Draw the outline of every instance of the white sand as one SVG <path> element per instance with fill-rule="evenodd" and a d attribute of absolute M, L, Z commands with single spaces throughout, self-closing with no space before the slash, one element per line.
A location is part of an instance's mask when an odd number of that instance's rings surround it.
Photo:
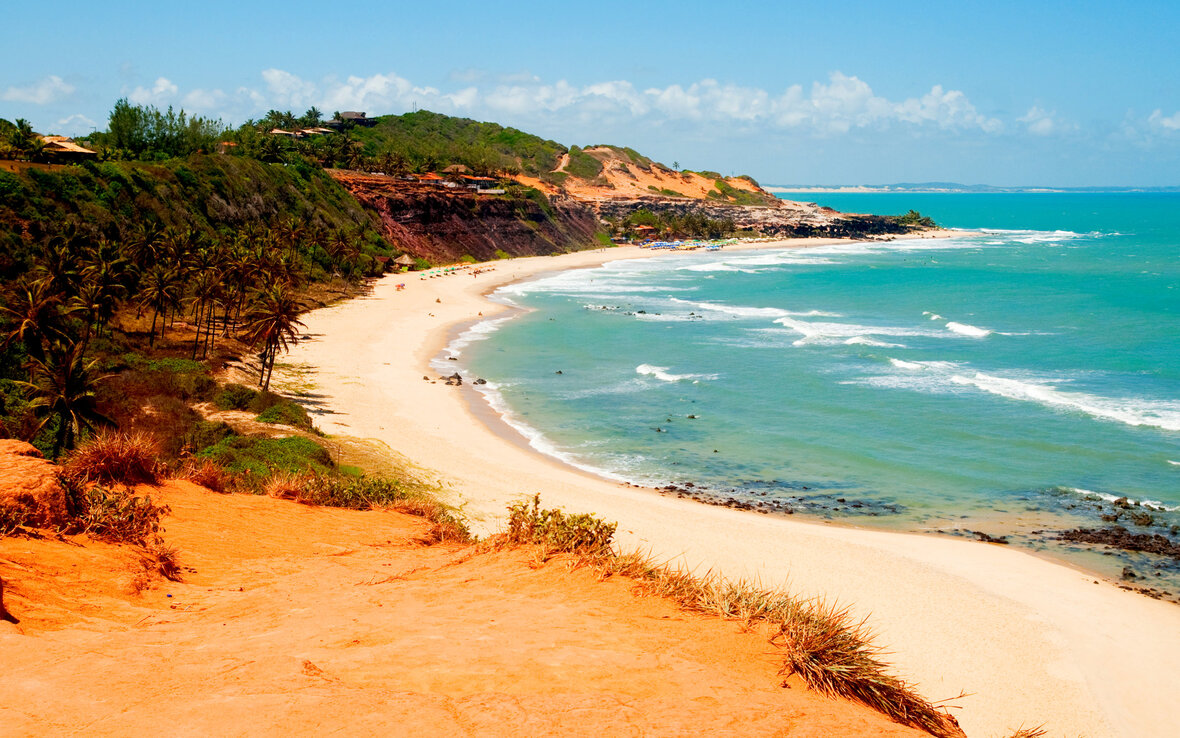
<path fill-rule="evenodd" d="M 508 502 L 540 492 L 544 503 L 619 521 L 619 542 L 686 565 L 838 600 L 868 618 L 898 672 L 932 701 L 968 694 L 951 702 L 965 730 L 972 736 L 1005 736 L 1017 727 L 1044 724 L 1053 736 L 1175 736 L 1175 691 L 1180 685 L 1180 607 L 1124 591 L 1093 576 L 1006 547 L 934 536 L 855 529 L 736 511 L 668 497 L 593 477 L 530 450 L 504 426 L 494 433 L 472 410 L 482 400 L 468 383 L 459 388 L 422 380 L 440 373 L 430 368 L 455 326 L 505 309 L 484 297 L 493 287 L 548 271 L 596 265 L 609 260 L 651 256 L 651 251 L 626 247 L 552 257 L 538 257 L 497 262 L 490 273 L 422 279 L 415 273 L 381 279 L 372 295 L 313 312 L 305 320 L 313 339 L 299 344 L 287 358 L 332 411 L 315 419 L 323 431 L 378 439 L 444 478 L 478 530 L 496 529 Z"/>

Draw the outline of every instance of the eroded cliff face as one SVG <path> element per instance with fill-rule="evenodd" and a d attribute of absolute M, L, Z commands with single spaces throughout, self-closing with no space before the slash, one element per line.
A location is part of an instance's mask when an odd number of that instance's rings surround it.
<path fill-rule="evenodd" d="M 480 261 L 495 259 L 497 250 L 515 256 L 545 255 L 588 248 L 597 244 L 595 233 L 599 226 L 594 210 L 568 197 L 536 198 L 476 194 L 470 190 L 450 189 L 378 175 L 364 175 L 353 172 L 332 172 L 333 177 L 343 184 L 362 204 L 378 216 L 382 233 L 397 249 L 435 263 L 449 263 L 470 255 Z"/>

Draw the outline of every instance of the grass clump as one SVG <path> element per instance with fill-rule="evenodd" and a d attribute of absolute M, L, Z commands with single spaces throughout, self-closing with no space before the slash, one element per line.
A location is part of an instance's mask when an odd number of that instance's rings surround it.
<path fill-rule="evenodd" d="M 348 477 L 279 472 L 268 477 L 263 484 L 263 489 L 268 495 L 305 504 L 358 510 L 389 509 L 427 519 L 433 525 L 425 543 L 450 542 L 469 542 L 472 536 L 457 512 L 426 494 L 394 480 L 374 477 Z"/>
<path fill-rule="evenodd" d="M 215 492 L 223 493 L 230 492 L 235 486 L 235 476 L 219 464 L 209 459 L 189 459 L 181 469 L 180 477 Z"/>
<path fill-rule="evenodd" d="M 95 483 L 156 484 L 162 471 L 159 460 L 161 453 L 159 445 L 152 437 L 142 433 L 105 432 L 94 437 L 71 453 L 65 462 L 64 473 L 75 480 Z"/>
<path fill-rule="evenodd" d="M 797 674 L 813 689 L 830 696 L 841 696 L 861 703 L 887 715 L 897 721 L 923 730 L 935 736 L 959 736 L 963 734 L 954 718 L 925 700 L 900 679 L 889 674 L 887 665 L 879 659 L 880 649 L 871 644 L 872 634 L 868 631 L 864 620 L 856 621 L 847 609 L 823 602 L 811 602 L 800 608 L 795 617 L 777 624 L 778 630 L 770 640 L 783 652 L 784 663 L 780 673 L 786 675 Z"/>

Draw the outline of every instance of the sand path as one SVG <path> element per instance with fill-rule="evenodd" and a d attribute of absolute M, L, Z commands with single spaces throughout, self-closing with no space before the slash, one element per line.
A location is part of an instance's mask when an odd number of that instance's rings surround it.
<path fill-rule="evenodd" d="M 125 592 L 132 561 L 128 548 L 82 540 L 80 546 L 49 539 L 0 539 L 0 572 L 9 583 L 9 603 L 22 620 L 18 627 L 0 623 L 0 735 L 227 736 L 288 735 L 411 736 L 744 736 L 923 735 L 858 705 L 822 698 L 795 681 L 782 690 L 772 649 L 759 634 L 742 632 L 737 624 L 685 614 L 663 600 L 635 597 L 624 580 L 597 581 L 591 573 L 554 561 L 534 571 L 525 552 L 481 554 L 453 545 L 422 547 L 413 541 L 427 529 L 422 521 L 395 513 L 320 509 L 262 497 L 216 495 L 188 483 L 174 482 L 151 493 L 171 506 L 166 538 L 181 549 L 186 582 L 164 582 L 138 596 Z"/>
<path fill-rule="evenodd" d="M 1003 735 L 1020 725 L 1046 724 L 1053 734 L 1097 736 L 1163 736 L 1175 734 L 1174 690 L 1180 683 L 1180 607 L 1128 593 L 1084 573 L 1004 547 L 946 538 L 855 529 L 758 515 L 669 498 L 586 475 L 532 451 L 486 411 L 475 413 L 482 401 L 467 384 L 460 388 L 422 381 L 439 373 L 429 368 L 455 326 L 504 309 L 483 297 L 495 286 L 548 271 L 596 265 L 611 259 L 651 257 L 649 250 L 628 247 L 498 262 L 491 272 L 422 279 L 413 274 L 392 276 L 380 281 L 372 295 L 314 312 L 306 320 L 311 339 L 292 350 L 287 378 L 300 383 L 312 383 L 322 411 L 316 421 L 324 431 L 379 439 L 420 464 L 439 471 L 479 528 L 495 529 L 508 502 L 539 491 L 547 503 L 575 511 L 591 511 L 620 523 L 620 542 L 671 560 L 809 594 L 837 598 L 869 616 L 902 676 L 916 682 L 925 696 L 938 701 L 967 691 L 956 714 L 971 736 Z"/>

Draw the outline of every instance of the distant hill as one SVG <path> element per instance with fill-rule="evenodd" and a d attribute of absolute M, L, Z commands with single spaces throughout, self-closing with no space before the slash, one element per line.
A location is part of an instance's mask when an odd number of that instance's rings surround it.
<path fill-rule="evenodd" d="M 606 198 L 665 197 L 707 200 L 738 205 L 777 205 L 777 199 L 748 177 L 723 177 L 715 172 L 677 171 L 630 148 L 607 145 L 569 146 L 509 127 L 426 111 L 418 111 L 401 115 L 379 116 L 373 126 L 352 128 L 350 135 L 363 146 L 364 155 L 386 163 L 386 169 L 413 168 L 430 170 L 460 163 L 476 174 L 504 174 L 548 194 L 567 194 L 579 199 L 599 200 Z"/>

